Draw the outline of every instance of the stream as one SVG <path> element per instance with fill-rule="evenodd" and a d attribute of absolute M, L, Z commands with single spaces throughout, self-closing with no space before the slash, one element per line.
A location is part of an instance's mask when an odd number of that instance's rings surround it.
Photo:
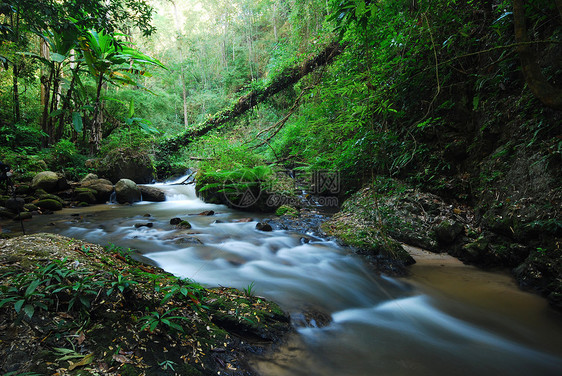
<path fill-rule="evenodd" d="M 130 206 L 111 204 L 64 210 L 52 215 L 37 216 L 25 224 L 27 232 L 48 231 L 101 244 L 113 243 L 126 248 L 135 248 L 149 261 L 178 276 L 189 278 L 208 286 L 228 286 L 253 290 L 255 294 L 275 301 L 292 316 L 297 331 L 276 353 L 263 355 L 252 360 L 252 366 L 264 376 L 294 376 L 443 375 L 562 375 L 562 316 L 548 307 L 545 299 L 519 290 L 509 275 L 482 271 L 442 255 L 430 255 L 418 250 L 413 250 L 418 263 L 411 267 L 412 275 L 406 278 L 393 278 L 375 275 L 357 256 L 333 242 L 286 231 L 261 232 L 254 228 L 264 215 L 238 212 L 221 205 L 207 204 L 196 198 L 193 186 L 175 185 L 154 185 L 166 191 L 167 201 L 159 203 L 141 202 Z M 325 312 L 333 320 L 324 326 L 304 317 L 307 311 Z M 179 230 L 168 223 L 175 216 L 191 222 L 191 230 Z M 210 217 L 197 214 L 211 209 L 216 213 Z M 151 227 L 133 225 L 152 223 Z"/>

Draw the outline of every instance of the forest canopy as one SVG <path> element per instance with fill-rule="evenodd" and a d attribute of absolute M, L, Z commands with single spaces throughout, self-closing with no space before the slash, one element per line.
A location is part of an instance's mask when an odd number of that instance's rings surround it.
<path fill-rule="evenodd" d="M 356 189 L 376 175 L 399 176 L 439 187 L 451 176 L 451 162 L 430 150 L 483 136 L 474 120 L 486 110 L 492 96 L 516 92 L 525 82 L 533 95 L 546 106 L 557 108 L 559 63 L 554 52 L 541 60 L 538 51 L 555 51 L 560 43 L 560 1 L 412 1 L 326 0 L 194 1 L 149 0 L 107 1 L 19 1 L 0 3 L 0 98 L 0 137 L 7 153 L 67 153 L 68 167 L 83 175 L 88 169 L 69 161 L 92 156 L 101 157 L 116 147 L 141 148 L 152 156 L 161 177 L 190 166 L 191 159 L 251 153 L 263 164 L 278 163 L 285 167 L 309 170 L 330 168 L 342 171 L 347 190 Z M 339 52 L 289 83 L 288 72 L 301 71 L 336 42 Z M 427 138 L 439 134 L 438 141 L 428 144 Z M 554 103 L 543 103 L 546 96 Z"/>

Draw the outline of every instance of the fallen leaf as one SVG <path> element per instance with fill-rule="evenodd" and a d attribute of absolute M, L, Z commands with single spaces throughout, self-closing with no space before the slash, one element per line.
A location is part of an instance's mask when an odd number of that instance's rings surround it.
<path fill-rule="evenodd" d="M 80 335 L 77 337 L 77 341 L 80 346 L 83 342 L 84 342 L 86 338 L 84 332 L 80 332 Z"/>
<path fill-rule="evenodd" d="M 114 360 L 120 363 L 132 363 L 131 360 L 126 357 L 122 355 L 118 355 L 116 354 L 112 356 L 113 360 Z"/>
<path fill-rule="evenodd" d="M 87 355 L 81 360 L 79 362 L 73 363 L 69 361 L 70 365 L 68 369 L 72 371 L 73 370 L 78 367 L 79 367 L 90 364 L 93 360 L 94 358 L 94 354 L 92 353 Z"/>

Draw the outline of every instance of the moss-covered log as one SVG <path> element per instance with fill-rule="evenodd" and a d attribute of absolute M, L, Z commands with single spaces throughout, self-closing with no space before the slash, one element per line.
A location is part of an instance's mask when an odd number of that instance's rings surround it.
<path fill-rule="evenodd" d="M 193 140 L 243 114 L 247 111 L 268 98 L 297 83 L 304 77 L 319 67 L 330 64 L 343 50 L 343 46 L 338 42 L 333 42 L 326 47 L 317 55 L 296 66 L 287 68 L 272 80 L 271 83 L 264 87 L 253 89 L 241 97 L 228 108 L 217 113 L 199 125 L 183 133 L 165 140 L 160 144 L 160 150 L 165 154 L 176 152 L 182 147 L 187 145 Z"/>

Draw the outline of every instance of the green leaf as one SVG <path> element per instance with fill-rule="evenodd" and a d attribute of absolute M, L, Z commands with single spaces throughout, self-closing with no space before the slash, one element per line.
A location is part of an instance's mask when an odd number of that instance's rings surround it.
<path fill-rule="evenodd" d="M 83 122 L 82 115 L 78 112 L 73 112 L 72 115 L 72 121 L 73 127 L 76 132 L 81 133 L 83 130 Z"/>
<path fill-rule="evenodd" d="M 128 119 L 129 118 L 133 118 L 135 109 L 134 108 L 134 98 L 131 98 L 129 105 Z"/>
<path fill-rule="evenodd" d="M 35 307 L 33 305 L 29 304 L 27 304 L 26 306 L 25 304 L 24 310 L 25 314 L 31 319 L 34 313 Z"/>
<path fill-rule="evenodd" d="M 33 280 L 27 288 L 24 295 L 26 297 L 28 297 L 33 294 L 36 289 L 42 282 L 41 280 L 37 279 L 35 280 Z"/>
<path fill-rule="evenodd" d="M 479 103 L 480 99 L 480 97 L 481 96 L 478 95 L 474 96 L 473 101 L 473 110 L 477 110 L 478 108 Z"/>
<path fill-rule="evenodd" d="M 58 53 L 52 52 L 51 51 L 50 56 L 51 61 L 55 61 L 56 62 L 61 63 L 65 61 L 67 57 Z"/>
<path fill-rule="evenodd" d="M 90 306 L 90 300 L 85 297 L 82 296 L 78 299 L 80 299 L 80 301 L 84 307 L 89 308 Z"/>
<path fill-rule="evenodd" d="M 26 301 L 22 299 L 22 300 L 17 301 L 14 305 L 14 310 L 15 308 L 16 313 L 18 313 L 20 312 L 22 307 L 25 302 Z"/>
<path fill-rule="evenodd" d="M 156 328 L 159 322 L 158 321 L 154 321 L 150 324 L 149 331 L 152 332 L 156 329 Z"/>

